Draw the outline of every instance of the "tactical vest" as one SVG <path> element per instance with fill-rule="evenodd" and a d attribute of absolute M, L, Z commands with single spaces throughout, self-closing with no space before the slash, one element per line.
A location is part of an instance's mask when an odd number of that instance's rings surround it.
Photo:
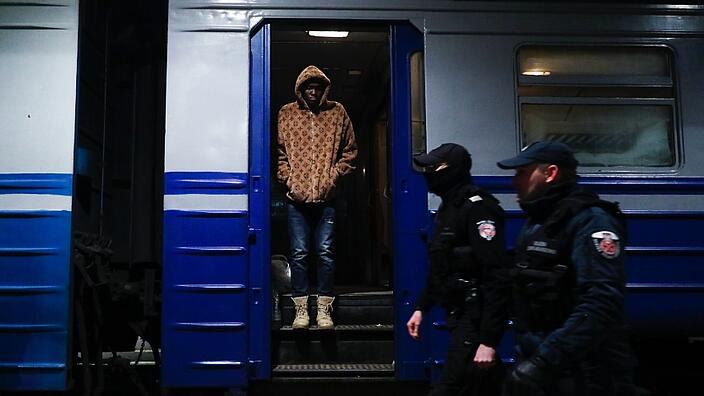
<path fill-rule="evenodd" d="M 482 191 L 473 186 L 465 192 L 462 204 L 457 206 L 448 202 L 438 213 L 435 226 L 435 232 L 429 246 L 429 259 L 433 266 L 443 273 L 442 290 L 437 294 L 441 299 L 440 303 L 451 311 L 459 307 L 476 306 L 478 310 L 481 297 L 480 284 L 482 269 L 474 255 L 473 250 L 469 242 L 469 238 L 466 220 L 471 207 L 484 200 L 493 199 Z M 481 197 L 477 199 L 472 197 Z"/>
<path fill-rule="evenodd" d="M 510 273 L 514 287 L 514 304 L 516 319 L 516 328 L 520 331 L 547 331 L 555 329 L 565 322 L 576 303 L 577 294 L 575 270 L 570 258 L 571 246 L 575 236 L 567 232 L 566 228 L 569 222 L 576 214 L 589 207 L 598 206 L 610 213 L 621 222 L 624 217 L 616 204 L 598 199 L 596 196 L 577 195 L 566 198 L 559 202 L 555 211 L 537 228 L 529 227 L 516 249 L 515 264 Z"/>

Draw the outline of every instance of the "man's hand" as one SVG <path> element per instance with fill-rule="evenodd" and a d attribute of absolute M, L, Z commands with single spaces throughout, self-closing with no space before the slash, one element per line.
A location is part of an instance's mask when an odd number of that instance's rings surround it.
<path fill-rule="evenodd" d="M 415 340 L 420 339 L 420 326 L 422 322 L 422 311 L 416 309 L 412 315 L 407 323 L 407 329 L 410 336 Z"/>
<path fill-rule="evenodd" d="M 535 356 L 530 359 L 524 361 L 518 364 L 513 370 L 508 377 L 508 387 L 512 396 L 537 396 L 544 395 L 543 388 L 548 378 L 547 364 L 540 356 Z"/>
<path fill-rule="evenodd" d="M 473 362 L 480 368 L 488 368 L 494 366 L 496 363 L 496 351 L 494 348 L 487 346 L 483 344 L 480 344 L 475 354 Z"/>

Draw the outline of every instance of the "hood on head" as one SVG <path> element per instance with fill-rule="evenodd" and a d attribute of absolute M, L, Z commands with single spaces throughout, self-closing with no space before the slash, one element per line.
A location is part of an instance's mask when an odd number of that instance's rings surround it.
<path fill-rule="evenodd" d="M 328 77 L 318 68 L 315 66 L 311 65 L 303 69 L 296 80 L 294 92 L 298 103 L 302 108 L 308 108 L 306 103 L 301 94 L 300 89 L 305 82 L 311 79 L 317 79 L 323 82 L 325 88 L 321 98 L 320 107 L 321 109 L 325 109 L 327 104 L 327 98 L 330 88 L 331 83 Z"/>

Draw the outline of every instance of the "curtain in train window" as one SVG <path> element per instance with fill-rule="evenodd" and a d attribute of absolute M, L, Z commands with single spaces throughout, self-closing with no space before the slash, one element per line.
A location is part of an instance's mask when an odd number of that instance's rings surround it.
<path fill-rule="evenodd" d="M 676 165 L 675 100 L 670 50 L 663 47 L 602 47 L 526 46 L 518 50 L 518 88 L 520 119 L 521 143 L 526 145 L 538 140 L 554 140 L 566 143 L 573 149 L 582 166 L 595 167 L 672 167 Z"/>

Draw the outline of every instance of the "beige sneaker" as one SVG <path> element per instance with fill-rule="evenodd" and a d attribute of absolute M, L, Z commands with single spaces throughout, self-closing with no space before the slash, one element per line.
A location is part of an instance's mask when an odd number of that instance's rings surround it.
<path fill-rule="evenodd" d="M 293 321 L 292 326 L 293 329 L 304 329 L 308 328 L 309 324 L 308 305 L 308 296 L 303 296 L 299 297 L 291 297 L 295 305 L 296 315 Z"/>
<path fill-rule="evenodd" d="M 324 296 L 319 296 L 317 300 L 317 324 L 318 328 L 323 329 L 334 329 L 334 324 L 332 320 L 331 315 L 333 309 L 332 304 L 334 300 L 334 297 Z"/>

